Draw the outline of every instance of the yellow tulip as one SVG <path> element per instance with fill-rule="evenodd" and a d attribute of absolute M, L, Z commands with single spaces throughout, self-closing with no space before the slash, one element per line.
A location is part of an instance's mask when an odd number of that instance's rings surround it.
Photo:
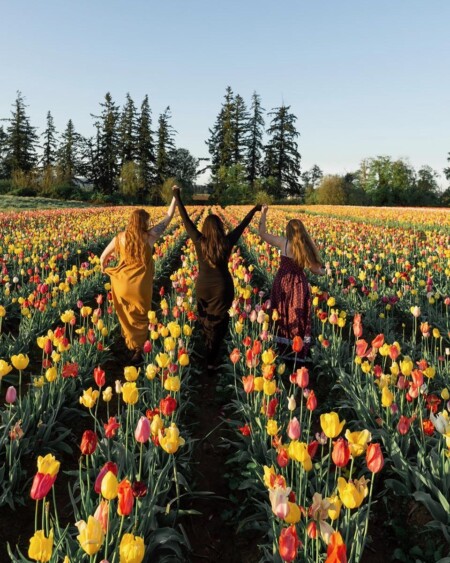
<path fill-rule="evenodd" d="M 276 355 L 272 348 L 268 348 L 270 349 L 264 351 L 261 356 L 262 362 L 265 364 L 271 364 L 275 361 L 276 357 Z"/>
<path fill-rule="evenodd" d="M 49 368 L 48 368 L 45 373 L 45 378 L 46 378 L 48 382 L 52 382 L 56 380 L 57 376 L 57 370 L 54 366 Z"/>
<path fill-rule="evenodd" d="M 88 555 L 93 555 L 99 551 L 104 541 L 104 535 L 101 524 L 99 521 L 92 516 L 89 516 L 87 525 L 83 520 L 75 523 L 78 529 L 79 533 L 77 537 L 81 547 Z M 106 478 L 106 475 L 103 480 L 103 482 Z"/>
<path fill-rule="evenodd" d="M 164 338 L 168 336 L 169 334 L 169 329 L 167 327 L 163 326 L 162 325 L 159 329 L 160 335 Z"/>
<path fill-rule="evenodd" d="M 13 355 L 11 358 L 11 362 L 14 367 L 18 370 L 25 370 L 29 363 L 29 359 L 27 355 L 21 353 L 17 355 Z"/>
<path fill-rule="evenodd" d="M 6 316 L 6 310 L 4 306 L 0 305 L 0 318 L 2 318 Z"/>
<path fill-rule="evenodd" d="M 169 331 L 172 338 L 176 339 L 177 338 L 181 335 L 181 328 L 179 324 L 175 322 L 171 322 L 167 324 Z"/>
<path fill-rule="evenodd" d="M 137 403 L 139 396 L 138 390 L 135 382 L 126 382 L 122 387 L 122 393 L 123 401 L 127 404 L 133 405 Z"/>
<path fill-rule="evenodd" d="M 287 515 L 284 519 L 285 522 L 289 524 L 295 524 L 299 522 L 301 518 L 301 513 L 300 509 L 298 505 L 292 502 L 288 502 L 289 510 L 288 514 Z"/>
<path fill-rule="evenodd" d="M 192 332 L 192 328 L 188 325 L 186 323 L 183 327 L 183 335 L 188 337 L 191 336 Z"/>
<path fill-rule="evenodd" d="M 50 532 L 48 539 L 45 535 L 44 530 L 40 530 L 36 531 L 34 535 L 30 540 L 30 544 L 28 552 L 28 556 L 32 559 L 36 561 L 44 563 L 50 561 L 52 556 L 53 546 L 53 528 Z"/>
<path fill-rule="evenodd" d="M 58 474 L 60 466 L 60 462 L 56 460 L 56 458 L 52 454 L 48 454 L 45 456 L 38 456 L 37 465 L 38 473 L 54 477 Z"/>
<path fill-rule="evenodd" d="M 140 563 L 143 561 L 145 553 L 145 546 L 144 541 L 142 537 L 136 536 L 130 533 L 125 533 L 123 536 L 119 547 L 120 563 Z"/>
<path fill-rule="evenodd" d="M 155 311 L 149 311 L 148 314 L 148 319 L 151 324 L 157 324 L 158 322 L 158 320 Z"/>
<path fill-rule="evenodd" d="M 167 391 L 171 391 L 175 392 L 179 391 L 180 387 L 180 380 L 179 376 L 168 376 L 164 382 L 164 387 Z"/>
<path fill-rule="evenodd" d="M 164 435 L 160 429 L 158 434 L 160 446 L 168 453 L 171 454 L 177 453 L 176 452 L 180 446 L 184 445 L 185 441 L 182 437 L 179 436 L 179 431 L 175 423 L 172 423 L 170 427 L 165 430 Z"/>
<path fill-rule="evenodd" d="M 40 377 L 36 377 L 33 379 L 33 383 L 34 387 L 38 388 L 42 388 L 44 386 L 45 382 L 44 376 L 38 376 Z"/>
<path fill-rule="evenodd" d="M 434 367 L 432 366 L 428 366 L 423 372 L 429 379 L 434 378 L 436 371 Z"/>
<path fill-rule="evenodd" d="M 61 321 L 64 323 L 70 323 L 74 318 L 75 320 L 75 314 L 73 310 L 67 310 L 62 314 L 61 315 Z"/>
<path fill-rule="evenodd" d="M 413 361 L 412 361 L 410 357 L 406 356 L 404 359 L 400 361 L 400 367 L 401 371 L 404 376 L 410 376 L 414 367 Z"/>
<path fill-rule="evenodd" d="M 161 430 L 164 428 L 164 424 L 161 418 L 157 413 L 153 418 L 150 425 L 150 430 L 153 436 L 156 436 L 159 432 Z"/>
<path fill-rule="evenodd" d="M 131 382 L 136 381 L 139 375 L 139 370 L 134 366 L 128 366 L 124 367 L 124 376 L 126 380 L 127 381 Z"/>
<path fill-rule="evenodd" d="M 178 360 L 179 365 L 183 367 L 189 365 L 189 355 L 185 353 L 181 354 Z"/>
<path fill-rule="evenodd" d="M 105 389 L 102 393 L 102 397 L 104 402 L 110 402 L 112 399 L 112 388 L 113 387 L 109 386 L 105 388 Z"/>
<path fill-rule="evenodd" d="M 347 482 L 344 477 L 338 477 L 338 490 L 340 498 L 342 502 L 346 507 L 350 509 L 357 508 L 361 505 L 364 499 L 364 495 L 351 481 Z"/>
<path fill-rule="evenodd" d="M 342 503 L 338 495 L 335 495 L 327 499 L 329 501 L 330 505 L 328 509 L 328 514 L 329 518 L 333 521 L 339 518 L 340 513 L 342 505 Z"/>
<path fill-rule="evenodd" d="M 351 432 L 347 429 L 345 433 L 345 438 L 347 439 L 351 455 L 355 457 L 362 455 L 366 451 L 368 443 L 372 438 L 371 434 L 369 430 L 365 429 L 359 432 Z"/>
<path fill-rule="evenodd" d="M 146 376 L 148 380 L 153 380 L 156 376 L 158 372 L 158 368 L 156 365 L 152 364 L 148 364 L 146 368 Z"/>
<path fill-rule="evenodd" d="M 276 392 L 277 386 L 276 382 L 273 380 L 268 380 L 264 379 L 263 386 L 263 390 L 265 395 L 271 396 Z"/>
<path fill-rule="evenodd" d="M 325 413 L 320 416 L 320 423 L 323 431 L 328 438 L 334 438 L 338 436 L 341 432 L 345 424 L 345 419 L 341 422 L 337 413 L 333 411 L 329 413 Z"/>
<path fill-rule="evenodd" d="M 255 377 L 254 380 L 254 387 L 255 391 L 262 391 L 264 387 L 264 381 L 265 381 L 263 377 Z"/>
<path fill-rule="evenodd" d="M 271 478 L 275 476 L 276 474 L 275 470 L 273 466 L 269 467 L 265 465 L 263 467 L 264 471 L 264 475 L 263 480 L 267 488 L 270 488 Z"/>
<path fill-rule="evenodd" d="M 112 500 L 116 498 L 118 494 L 118 481 L 116 475 L 112 471 L 108 471 L 104 477 L 101 483 L 101 493 L 103 497 L 107 500 Z"/>
<path fill-rule="evenodd" d="M 382 406 L 387 408 L 391 406 L 393 402 L 394 398 L 394 396 L 387 386 L 386 386 L 382 388 L 382 393 L 381 400 Z"/>
<path fill-rule="evenodd" d="M 176 342 L 174 338 L 170 336 L 171 337 L 166 337 L 164 340 L 164 349 L 167 353 L 168 352 L 174 351 L 176 344 Z"/>
<path fill-rule="evenodd" d="M 274 419 L 269 419 L 267 422 L 266 428 L 267 430 L 267 434 L 270 436 L 275 436 L 278 432 L 278 424 L 276 420 Z"/>
<path fill-rule="evenodd" d="M 6 375 L 11 372 L 12 368 L 13 370 L 12 366 L 5 361 L 4 360 L 0 360 L 0 379 Z"/>
<path fill-rule="evenodd" d="M 159 367 L 164 368 L 165 368 L 169 365 L 170 361 L 170 357 L 168 354 L 164 353 L 158 353 L 156 356 L 156 361 Z"/>
<path fill-rule="evenodd" d="M 443 400 L 448 401 L 450 397 L 449 389 L 445 388 L 441 391 L 441 396 Z"/>
<path fill-rule="evenodd" d="M 99 396 L 99 391 L 95 390 L 94 391 L 92 387 L 88 388 L 90 389 L 84 390 L 82 397 L 80 397 L 79 402 L 85 407 L 90 409 L 94 407 L 97 400 Z"/>

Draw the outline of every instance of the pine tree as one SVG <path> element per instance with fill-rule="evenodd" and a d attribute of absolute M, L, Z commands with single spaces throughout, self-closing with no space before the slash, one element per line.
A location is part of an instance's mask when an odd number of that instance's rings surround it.
<path fill-rule="evenodd" d="M 71 182 L 76 174 L 79 172 L 79 162 L 80 158 L 79 154 L 80 150 L 80 141 L 79 136 L 76 132 L 72 121 L 70 118 L 61 138 L 61 144 L 58 151 L 58 157 L 57 161 L 63 180 L 66 181 Z"/>
<path fill-rule="evenodd" d="M 156 161 L 155 156 L 155 149 L 153 141 L 153 133 L 151 129 L 151 113 L 147 94 L 141 104 L 140 113 L 137 124 L 137 160 L 140 170 L 140 174 L 143 181 L 143 192 L 139 195 L 142 197 L 150 193 L 151 188 L 156 182 L 155 165 Z"/>
<path fill-rule="evenodd" d="M 42 136 L 43 140 L 43 152 L 41 160 L 42 165 L 44 169 L 52 167 L 55 163 L 56 159 L 57 146 L 56 135 L 56 129 L 54 125 L 54 121 L 50 111 L 48 111 L 47 116 L 47 126 Z"/>
<path fill-rule="evenodd" d="M 3 126 L 0 126 L 0 179 L 3 179 L 7 177 L 6 168 L 7 142 L 7 135 L 4 130 Z"/>
<path fill-rule="evenodd" d="M 13 106 L 12 117 L 8 119 L 9 123 L 7 130 L 5 165 L 7 176 L 11 176 L 13 171 L 29 172 L 37 163 L 36 147 L 38 138 L 36 132 L 36 128 L 31 126 L 25 110 L 26 106 L 22 94 L 18 90 L 16 100 Z"/>
<path fill-rule="evenodd" d="M 273 116 L 268 132 L 270 139 L 266 147 L 265 172 L 265 177 L 274 179 L 270 194 L 277 198 L 289 196 L 299 196 L 303 195 L 301 185 L 299 181 L 300 169 L 300 156 L 297 143 L 295 139 L 300 135 L 295 127 L 296 116 L 289 112 L 290 106 L 283 106 L 273 109 L 269 115 Z"/>
<path fill-rule="evenodd" d="M 264 121 L 263 114 L 264 108 L 261 107 L 260 97 L 255 91 L 252 97 L 252 102 L 248 128 L 249 130 L 248 150 L 247 155 L 246 162 L 248 178 L 252 191 L 255 185 L 255 180 L 261 175 L 263 145 L 262 138 L 263 140 Z"/>
<path fill-rule="evenodd" d="M 233 143 L 233 164 L 243 164 L 245 153 L 247 152 L 249 131 L 249 115 L 243 98 L 238 93 L 234 99 L 232 119 Z"/>
<path fill-rule="evenodd" d="M 235 109 L 234 95 L 230 86 L 226 88 L 225 100 L 220 111 L 213 129 L 209 129 L 210 137 L 206 142 L 211 158 L 211 163 L 210 167 L 213 178 L 217 176 L 218 171 L 220 167 L 230 167 L 234 162 L 234 157 L 236 156 L 235 147 L 235 143 L 236 137 L 234 131 L 233 120 Z"/>
<path fill-rule="evenodd" d="M 127 162 L 135 161 L 137 156 L 137 124 L 136 107 L 129 93 L 126 94 L 126 102 L 122 111 L 119 128 L 120 163 L 121 167 Z"/>
<path fill-rule="evenodd" d="M 172 154 L 175 149 L 174 138 L 174 131 L 169 122 L 171 116 L 170 111 L 170 107 L 167 107 L 165 111 L 160 116 L 158 122 L 156 161 L 156 172 L 158 185 L 162 185 L 167 178 L 171 176 L 171 162 Z"/>
<path fill-rule="evenodd" d="M 113 101 L 109 91 L 105 96 L 105 101 L 100 104 L 103 110 L 100 116 L 93 116 L 98 120 L 94 123 L 97 129 L 96 148 L 96 183 L 101 192 L 106 195 L 111 195 L 116 191 L 119 172 L 118 160 L 119 154 L 119 135 L 118 131 L 119 113 L 118 107 Z"/>

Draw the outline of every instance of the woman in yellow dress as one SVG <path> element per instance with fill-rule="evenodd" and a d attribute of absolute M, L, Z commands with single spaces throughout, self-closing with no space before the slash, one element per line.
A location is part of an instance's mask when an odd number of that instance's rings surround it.
<path fill-rule="evenodd" d="M 104 250 L 100 258 L 101 270 L 111 277 L 112 296 L 115 310 L 119 320 L 122 334 L 128 349 L 134 352 L 131 362 L 138 363 L 141 359 L 143 345 L 148 337 L 148 312 L 151 308 L 154 272 L 153 247 L 156 241 L 162 234 L 170 222 L 175 212 L 176 202 L 174 198 L 169 206 L 166 217 L 152 228 L 149 228 L 149 213 L 143 209 L 134 210 L 131 215 L 125 231 L 118 233 L 110 242 Z M 116 266 L 105 268 L 113 254 L 120 260 Z"/>

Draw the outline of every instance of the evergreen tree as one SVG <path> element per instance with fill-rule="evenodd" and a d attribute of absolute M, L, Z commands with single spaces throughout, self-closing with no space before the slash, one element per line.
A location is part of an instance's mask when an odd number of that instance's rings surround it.
<path fill-rule="evenodd" d="M 244 100 L 238 93 L 234 99 L 234 103 L 232 107 L 232 117 L 231 130 L 233 134 L 233 140 L 232 144 L 233 150 L 233 164 L 243 164 L 244 156 L 247 151 L 248 144 L 249 122 L 249 117 Z"/>
<path fill-rule="evenodd" d="M 450 182 L 450 153 L 449 151 L 447 161 L 449 164 L 449 166 L 443 170 L 445 176 L 448 181 Z M 450 189 L 450 186 L 449 187 Z"/>
<path fill-rule="evenodd" d="M 274 178 L 275 181 L 270 195 L 279 198 L 287 196 L 303 196 L 303 191 L 299 181 L 300 167 L 300 156 L 296 139 L 300 135 L 295 127 L 296 115 L 289 113 L 290 107 L 283 105 L 273 110 L 269 115 L 273 116 L 269 129 L 267 131 L 270 137 L 269 141 L 266 147 L 265 174 L 266 178 Z"/>
<path fill-rule="evenodd" d="M 75 130 L 74 125 L 71 119 L 69 119 L 66 128 L 61 137 L 61 143 L 59 148 L 57 161 L 62 178 L 64 181 L 71 182 L 76 174 L 79 172 L 79 164 L 80 140 L 78 135 Z"/>
<path fill-rule="evenodd" d="M 230 86 L 226 88 L 225 100 L 220 111 L 213 129 L 209 129 L 210 137 L 206 142 L 211 158 L 211 163 L 210 167 L 213 179 L 217 176 L 218 171 L 220 167 L 230 167 L 234 162 L 234 157 L 236 156 L 235 145 L 236 136 L 234 132 L 233 119 L 235 112 L 235 108 L 234 95 Z"/>
<path fill-rule="evenodd" d="M 167 178 L 171 176 L 171 160 L 175 149 L 174 138 L 174 131 L 169 122 L 171 116 L 170 111 L 170 107 L 167 107 L 165 111 L 159 116 L 157 138 L 156 163 L 156 173 L 158 185 L 161 186 Z"/>
<path fill-rule="evenodd" d="M 125 163 L 131 161 L 135 161 L 137 157 L 137 124 L 136 107 L 129 93 L 126 94 L 126 102 L 121 115 L 119 129 L 120 162 L 121 166 Z"/>
<path fill-rule="evenodd" d="M 29 172 L 37 164 L 37 157 L 36 153 L 37 139 L 36 128 L 31 126 L 25 110 L 26 106 L 21 92 L 19 91 L 15 102 L 13 105 L 12 117 L 8 119 L 9 123 L 7 129 L 5 167 L 7 176 L 11 177 L 13 170 L 19 170 L 25 172 Z"/>
<path fill-rule="evenodd" d="M 95 125 L 97 129 L 96 150 L 96 185 L 101 192 L 106 195 L 111 195 L 116 191 L 119 172 L 118 160 L 119 154 L 119 135 L 118 131 L 119 113 L 118 107 L 113 101 L 109 91 L 105 96 L 105 101 L 100 104 L 103 109 L 100 116 L 92 116 L 97 119 Z"/>
<path fill-rule="evenodd" d="M 140 173 L 143 183 L 142 193 L 138 194 L 142 197 L 149 193 L 151 188 L 156 182 L 155 165 L 156 161 L 155 156 L 155 149 L 153 141 L 153 134 L 151 128 L 151 113 L 149 105 L 148 96 L 146 95 L 141 105 L 139 118 L 137 124 L 137 162 L 140 169 Z"/>
<path fill-rule="evenodd" d="M 255 185 L 255 180 L 261 175 L 263 144 L 262 140 L 263 138 L 264 122 L 263 113 L 264 109 L 261 107 L 260 96 L 255 92 L 252 98 L 251 113 L 248 127 L 249 131 L 248 148 L 246 161 L 247 167 L 248 178 L 252 191 Z"/>
<path fill-rule="evenodd" d="M 47 126 L 42 136 L 43 138 L 43 152 L 41 162 L 44 169 L 52 167 L 55 163 L 56 159 L 57 146 L 56 135 L 56 127 L 55 129 L 53 118 L 50 111 L 48 111 L 47 116 Z"/>

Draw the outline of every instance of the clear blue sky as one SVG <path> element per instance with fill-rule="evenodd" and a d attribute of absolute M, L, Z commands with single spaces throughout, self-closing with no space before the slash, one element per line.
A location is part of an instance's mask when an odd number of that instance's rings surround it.
<path fill-rule="evenodd" d="M 18 89 L 25 97 L 31 122 L 43 132 L 47 110 L 52 112 L 58 131 L 62 131 L 70 117 L 82 135 L 94 134 L 91 113 L 96 113 L 107 90 L 120 105 L 128 91 L 138 106 L 147 92 L 155 121 L 166 106 L 171 106 L 177 146 L 187 148 L 197 157 L 208 156 L 205 141 L 219 111 L 227 84 L 248 102 L 254 90 L 259 93 L 266 111 L 285 103 L 296 114 L 303 170 L 316 163 L 327 173 L 342 173 L 356 169 L 362 158 L 380 155 L 408 158 L 415 168 L 427 163 L 442 174 L 450 147 L 450 0 L 76 0 L 0 0 L 2 20 L 0 39 L 0 117 L 8 117 Z"/>

